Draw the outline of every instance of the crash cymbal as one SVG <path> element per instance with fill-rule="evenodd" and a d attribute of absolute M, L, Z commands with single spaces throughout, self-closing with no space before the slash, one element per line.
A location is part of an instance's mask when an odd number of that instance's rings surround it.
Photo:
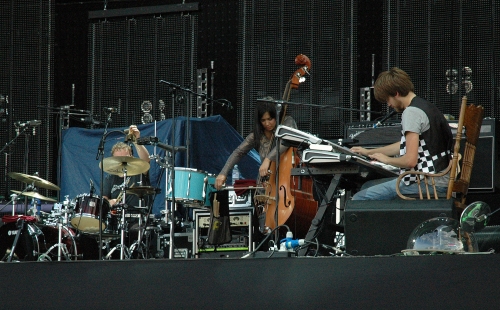
<path fill-rule="evenodd" d="M 17 194 L 39 199 L 43 201 L 56 202 L 57 202 L 57 200 L 50 198 L 44 196 L 36 192 L 23 192 L 15 190 L 11 190 L 12 192 Z"/>
<path fill-rule="evenodd" d="M 114 156 L 103 159 L 104 171 L 110 174 L 118 175 L 122 175 L 124 167 L 127 171 L 127 175 L 130 176 L 138 175 L 145 172 L 149 170 L 150 167 L 149 163 L 139 158 L 132 157 L 128 156 Z M 101 167 L 101 163 L 99 163 L 99 167 Z"/>
<path fill-rule="evenodd" d="M 126 189 L 126 193 L 136 195 L 140 198 L 144 197 L 146 195 L 151 195 L 157 193 L 155 192 L 159 192 L 159 189 L 149 186 L 137 186 L 129 188 Z"/>
<path fill-rule="evenodd" d="M 15 172 L 11 172 L 7 174 L 12 178 L 21 182 L 29 184 L 33 184 L 37 187 L 45 188 L 46 189 L 55 190 L 59 191 L 60 189 L 61 188 L 56 185 L 37 176 L 24 174 Z"/>

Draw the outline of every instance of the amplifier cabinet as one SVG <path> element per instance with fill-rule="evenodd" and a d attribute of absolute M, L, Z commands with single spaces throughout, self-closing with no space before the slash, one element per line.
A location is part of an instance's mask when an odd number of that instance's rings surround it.
<path fill-rule="evenodd" d="M 469 192 L 493 192 L 500 186 L 499 161 L 500 161 L 498 147 L 499 149 L 498 135 L 499 127 L 496 120 L 493 118 L 484 118 L 481 128 L 478 142 L 476 149 L 472 171 L 469 188 Z M 464 148 L 465 138 L 462 134 L 462 142 L 461 147 Z M 456 133 L 457 129 L 452 127 L 453 136 L 456 137 Z M 450 121 L 450 124 L 455 124 L 459 121 Z"/>
<path fill-rule="evenodd" d="M 359 122 L 349 123 L 346 125 L 345 136 L 346 139 L 354 139 L 358 141 L 350 145 L 353 146 L 361 146 L 369 148 L 373 148 L 390 144 L 399 141 L 401 136 L 401 125 L 399 120 L 388 120 L 387 122 L 383 123 L 377 128 L 372 127 L 377 123 L 375 122 Z"/>
<path fill-rule="evenodd" d="M 240 257 L 244 255 L 243 252 L 250 252 L 253 250 L 252 229 L 252 222 L 253 208 L 238 208 L 236 209 L 230 209 L 229 212 L 230 225 L 232 234 L 232 241 L 226 244 L 220 245 L 216 247 L 207 243 L 206 241 L 210 224 L 210 213 L 205 210 L 201 210 L 193 209 L 193 218 L 195 222 L 195 226 L 193 238 L 193 252 L 196 258 L 199 258 L 204 256 L 223 257 L 230 255 L 227 253 L 232 253 L 236 252 Z M 221 255 L 217 254 L 219 253 L 224 253 Z"/>

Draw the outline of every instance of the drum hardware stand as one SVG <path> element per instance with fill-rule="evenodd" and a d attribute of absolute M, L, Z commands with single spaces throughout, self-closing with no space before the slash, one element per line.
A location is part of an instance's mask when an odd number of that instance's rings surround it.
<path fill-rule="evenodd" d="M 126 199 L 126 191 L 124 187 L 123 191 L 122 202 L 123 205 L 121 209 L 121 217 L 119 226 L 120 228 L 120 243 L 110 250 L 104 259 L 111 259 L 112 254 L 118 249 L 120 250 L 120 260 L 126 259 L 130 259 L 130 253 L 129 249 L 125 245 L 125 232 L 126 228 L 125 213 L 126 208 L 127 210 Z M 123 167 L 124 181 L 124 185 L 127 178 L 127 169 Z M 107 242 L 107 248 L 109 248 L 109 242 Z"/>
<path fill-rule="evenodd" d="M 139 217 L 138 230 L 138 238 L 130 247 L 130 251 L 131 255 L 132 255 L 137 246 L 138 252 L 142 254 L 142 258 L 147 258 L 148 256 L 148 248 L 142 241 L 144 236 L 147 232 L 147 227 L 150 213 L 152 206 L 147 208 L 149 212 L 146 212 L 146 215 L 144 225 L 144 229 L 142 226 L 142 215 L 141 213 Z M 145 204 L 144 199 L 145 194 L 141 196 L 139 196 L 139 210 L 143 210 L 142 205 Z M 155 190 L 155 194 L 159 191 Z M 146 248 L 146 251 L 144 251 L 144 248 Z"/>
<path fill-rule="evenodd" d="M 174 242 L 173 238 L 175 222 L 175 213 L 176 209 L 175 194 L 175 169 L 173 166 L 175 151 L 178 148 L 158 143 L 156 144 L 161 148 L 167 150 L 165 157 L 167 158 L 165 162 L 160 160 L 162 159 L 156 158 L 157 163 L 163 168 L 167 169 L 167 174 L 165 180 L 166 184 L 165 203 L 165 209 L 159 212 L 165 216 L 164 220 L 166 224 L 170 223 L 170 230 L 169 253 L 169 258 L 171 259 L 175 257 L 173 252 L 174 248 Z M 170 210 L 168 204 L 169 199 L 168 197 L 170 192 L 172 197 Z M 183 147 L 179 147 L 180 150 Z"/>
<path fill-rule="evenodd" d="M 63 204 L 65 208 L 60 210 L 64 215 L 62 224 L 59 220 L 58 223 L 58 243 L 52 246 L 44 253 L 39 256 L 38 261 L 51 261 L 49 254 L 56 246 L 58 248 L 58 252 L 57 256 L 59 261 L 61 261 L 62 255 L 63 253 L 66 260 L 71 260 L 70 254 L 66 246 L 66 244 L 62 243 L 62 226 L 68 226 L 68 213 L 70 212 L 68 208 L 69 202 L 68 195 L 66 195 Z M 75 248 L 75 260 L 77 259 L 78 255 L 76 247 Z"/>
<path fill-rule="evenodd" d="M 138 230 L 138 238 L 130 247 L 130 254 L 132 254 L 136 248 L 137 246 L 137 250 L 138 254 L 142 254 L 142 258 L 145 258 L 144 252 L 144 248 L 145 246 L 142 241 L 143 234 L 145 231 L 146 225 L 143 229 L 142 226 L 142 215 L 143 214 L 139 213 Z M 140 203 L 139 205 L 141 209 L 143 199 L 141 198 L 139 202 Z M 147 220 L 144 222 L 147 223 Z"/>
<path fill-rule="evenodd" d="M 11 262 L 16 248 L 19 237 L 21 234 L 25 224 L 25 220 L 21 218 L 17 221 L 18 232 L 17 230 L 17 232 L 10 252 L 8 257 L 7 262 Z"/>

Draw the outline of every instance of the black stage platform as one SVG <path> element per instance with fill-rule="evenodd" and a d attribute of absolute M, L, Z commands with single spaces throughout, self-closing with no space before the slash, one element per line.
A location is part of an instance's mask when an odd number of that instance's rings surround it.
<path fill-rule="evenodd" d="M 498 309 L 498 294 L 500 283 L 500 256 L 493 254 L 472 254 L 468 255 L 343 257 L 315 258 L 311 257 L 230 259 L 167 259 L 145 260 L 0 263 L 0 273 L 2 280 L 1 306 L 5 309 L 150 309 L 156 308 L 191 309 L 205 308 L 210 309 L 366 309 Z"/>

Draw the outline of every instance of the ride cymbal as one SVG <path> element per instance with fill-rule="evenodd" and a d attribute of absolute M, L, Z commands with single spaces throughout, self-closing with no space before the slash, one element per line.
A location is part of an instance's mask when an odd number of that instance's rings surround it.
<path fill-rule="evenodd" d="M 52 190 L 60 191 L 60 187 L 52 183 L 37 176 L 24 174 L 15 172 L 11 172 L 7 174 L 12 178 L 21 182 L 29 184 L 34 184 L 34 186 Z"/>
<path fill-rule="evenodd" d="M 101 163 L 99 163 L 99 167 L 104 171 L 110 174 L 117 175 L 122 175 L 125 168 L 128 176 L 138 175 L 145 172 L 149 170 L 150 164 L 142 159 L 128 156 L 113 156 L 103 159 L 103 164 L 104 168 L 101 168 Z"/>
<path fill-rule="evenodd" d="M 23 195 L 25 196 L 39 199 L 43 201 L 56 202 L 57 202 L 57 200 L 50 198 L 44 196 L 36 192 L 23 192 L 15 190 L 11 190 L 12 192 L 17 194 L 19 195 Z"/>

